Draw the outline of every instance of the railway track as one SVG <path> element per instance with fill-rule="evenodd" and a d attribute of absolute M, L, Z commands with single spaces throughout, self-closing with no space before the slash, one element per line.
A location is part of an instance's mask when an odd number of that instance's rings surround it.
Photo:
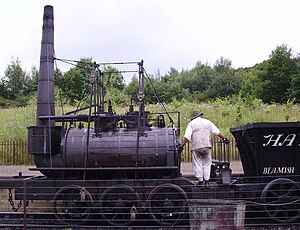
<path fill-rule="evenodd" d="M 144 221 L 135 223 L 129 226 L 107 226 L 107 223 L 96 218 L 96 216 L 88 221 L 80 225 L 64 224 L 58 222 L 53 213 L 26 213 L 26 215 L 22 212 L 0 212 L 0 225 L 1 229 L 5 229 L 9 230 L 14 229 L 16 230 L 21 229 L 41 230 L 48 229 L 62 229 L 66 230 L 73 229 L 79 230 L 88 229 L 111 230 L 116 229 L 138 230 L 153 229 L 168 230 L 166 229 L 186 230 L 191 228 L 187 220 L 179 226 L 157 226 L 153 222 L 144 220 Z M 281 230 L 294 230 L 300 228 L 300 224 L 285 224 L 273 223 L 263 218 L 255 217 L 247 218 L 246 217 L 245 230 L 260 230 L 264 229 Z"/>
<path fill-rule="evenodd" d="M 168 229 L 180 229 L 182 230 L 191 229 L 188 223 L 177 226 L 167 227 L 154 225 L 156 224 L 152 222 L 145 220 L 141 222 L 137 222 L 129 226 L 108 226 L 106 222 L 103 221 L 96 216 L 83 223 L 79 225 L 76 225 L 59 223 L 54 214 L 50 213 L 27 213 L 25 218 L 23 212 L 0 212 L 0 223 L 1 229 L 37 229 L 35 230 L 44 229 L 77 229 L 99 229 L 103 230 L 120 229 L 144 230 L 145 229 L 159 229 L 163 230 Z"/>

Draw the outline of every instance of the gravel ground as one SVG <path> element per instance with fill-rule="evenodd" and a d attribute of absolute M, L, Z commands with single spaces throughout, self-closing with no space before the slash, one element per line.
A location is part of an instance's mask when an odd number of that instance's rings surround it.
<path fill-rule="evenodd" d="M 35 168 L 35 166 L 27 166 L 20 165 L 16 166 L 0 166 L 1 177 L 14 176 L 18 176 L 20 172 L 24 176 L 34 176 L 43 175 L 38 171 L 30 171 L 29 168 Z"/>

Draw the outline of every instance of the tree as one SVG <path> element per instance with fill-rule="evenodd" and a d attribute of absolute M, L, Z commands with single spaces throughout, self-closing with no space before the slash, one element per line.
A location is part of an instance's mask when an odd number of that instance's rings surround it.
<path fill-rule="evenodd" d="M 296 73 L 291 76 L 291 82 L 289 90 L 288 89 L 289 95 L 289 99 L 297 103 L 300 103 L 300 90 L 299 92 L 300 86 L 300 58 L 298 57 L 294 60 L 296 60 L 297 69 Z"/>
<path fill-rule="evenodd" d="M 39 70 L 35 67 L 37 66 L 32 66 L 31 70 L 30 79 L 26 84 L 26 89 L 27 87 L 28 94 L 34 92 L 36 92 L 38 87 Z"/>
<path fill-rule="evenodd" d="M 207 94 L 211 84 L 214 74 L 213 69 L 207 64 L 201 64 L 201 62 L 197 62 L 195 67 L 193 69 L 184 71 L 181 74 L 181 78 L 180 82 L 182 89 L 182 97 L 189 97 L 185 99 L 196 101 L 205 101 L 207 98 Z M 186 94 L 187 90 L 189 93 L 189 95 Z"/>
<path fill-rule="evenodd" d="M 152 84 L 151 86 L 148 81 L 145 87 L 145 93 L 147 97 L 146 100 L 149 103 L 157 103 L 159 98 L 161 102 L 167 103 L 171 102 L 174 98 L 178 100 L 181 99 L 181 88 L 179 83 L 175 81 L 168 81 L 166 82 L 158 79 L 152 78 L 151 79 Z M 154 86 L 155 90 L 151 87 Z"/>
<path fill-rule="evenodd" d="M 5 71 L 5 77 L 4 75 L 5 82 L 5 86 L 7 93 L 8 100 L 9 99 L 16 99 L 17 97 L 26 95 L 29 93 L 28 86 L 30 81 L 30 77 L 26 74 L 26 72 L 22 70 L 20 60 L 17 58 L 16 60 L 12 59 L 10 64 L 7 67 Z"/>
<path fill-rule="evenodd" d="M 178 71 L 179 70 L 174 69 L 176 68 L 170 67 L 170 69 L 167 74 L 166 74 L 163 76 L 157 75 L 157 78 L 164 82 L 172 82 L 177 81 L 178 83 L 179 75 L 180 75 Z"/>
<path fill-rule="evenodd" d="M 114 105 L 128 105 L 129 101 L 130 101 L 129 96 L 124 93 L 125 83 L 125 81 L 122 75 L 117 68 L 116 68 L 112 66 L 104 66 L 101 71 L 103 73 L 103 77 L 104 85 L 107 90 L 106 91 L 106 99 L 111 101 Z"/>
<path fill-rule="evenodd" d="M 290 99 L 297 103 L 300 103 L 300 73 L 298 70 L 298 74 L 293 74 L 291 77 L 291 84 L 289 90 L 288 89 L 289 95 L 289 99 Z"/>
<path fill-rule="evenodd" d="M 226 97 L 237 94 L 240 90 L 241 88 L 242 82 L 237 79 L 234 75 L 234 73 L 223 73 L 215 76 L 212 81 L 211 87 L 208 92 L 208 97 L 211 98 Z"/>
<path fill-rule="evenodd" d="M 262 84 L 262 89 L 260 97 L 265 102 L 269 103 L 271 102 L 284 103 L 289 100 L 292 76 L 296 74 L 297 72 L 296 60 L 292 56 L 292 49 L 287 47 L 288 46 L 284 44 L 280 46 L 277 46 L 275 50 L 272 51 L 270 57 L 267 61 L 266 66 L 259 76 L 259 78 Z"/>
<path fill-rule="evenodd" d="M 260 71 L 257 67 L 253 67 L 251 68 L 242 68 L 235 71 L 235 75 L 242 83 L 242 85 L 239 94 L 240 98 L 246 103 L 251 106 L 252 106 L 252 104 L 255 99 L 259 99 L 261 89 L 261 85 L 257 75 L 259 75 L 261 70 Z"/>
<path fill-rule="evenodd" d="M 62 92 L 65 97 L 68 98 L 70 104 L 73 105 L 78 101 L 84 100 L 86 95 L 90 92 L 90 83 L 89 81 L 92 68 L 93 64 L 91 58 L 81 58 L 77 66 L 67 71 L 61 78 L 60 76 L 57 72 L 56 78 L 57 76 L 58 85 Z"/>
<path fill-rule="evenodd" d="M 6 81 L 4 79 L 0 79 L 0 97 L 4 98 L 8 98 L 8 92 L 6 86 Z"/>
<path fill-rule="evenodd" d="M 150 76 L 147 77 L 144 82 L 145 83 L 144 87 L 145 97 L 145 102 L 149 104 L 154 104 L 158 102 L 156 95 L 156 93 L 163 102 L 164 95 L 161 92 L 161 87 L 164 83 L 164 85 L 167 84 L 160 81 L 162 80 L 158 78 L 160 77 L 155 77 L 150 75 Z"/>
<path fill-rule="evenodd" d="M 131 99 L 135 102 L 139 101 L 138 100 L 138 93 L 139 83 L 138 79 L 136 75 L 135 74 L 132 78 L 130 83 L 126 86 L 125 85 L 124 91 L 130 98 Z"/>
<path fill-rule="evenodd" d="M 125 87 L 125 82 L 123 77 L 122 74 L 120 74 L 118 69 L 114 67 L 110 66 L 104 66 L 104 68 L 102 70 L 104 74 L 103 79 L 104 77 L 104 83 L 107 88 L 114 88 L 118 90 L 123 90 Z"/>
<path fill-rule="evenodd" d="M 216 61 L 213 67 L 213 68 L 216 73 L 220 73 L 231 72 L 233 70 L 232 65 L 232 61 L 229 59 L 227 59 L 223 57 L 222 57 Z"/>
<path fill-rule="evenodd" d="M 231 65 L 233 65 L 232 64 L 231 60 L 222 57 L 215 62 L 213 70 L 214 70 L 214 75 L 212 80 L 210 89 L 208 91 L 208 97 L 210 98 L 225 97 L 230 96 L 236 94 L 240 91 L 242 84 L 242 83 L 234 74 L 234 70 Z"/>
<path fill-rule="evenodd" d="M 145 100 L 146 103 L 157 103 L 157 100 L 152 87 L 153 85 L 157 92 L 161 90 L 159 86 L 161 83 L 160 79 L 152 76 L 149 76 L 149 78 L 146 78 L 144 82 L 144 86 Z M 137 75 L 133 76 L 131 82 L 125 87 L 124 91 L 134 102 L 138 102 L 138 101 L 139 81 Z M 160 94 L 159 92 L 159 96 L 161 96 Z"/>
<path fill-rule="evenodd" d="M 180 79 L 180 73 L 175 68 L 171 67 L 167 74 L 158 78 L 151 80 L 155 82 L 155 88 L 160 99 L 163 102 L 169 103 L 170 102 L 174 99 L 178 99 L 177 100 L 182 98 Z M 157 99 L 152 103 L 158 103 Z"/>

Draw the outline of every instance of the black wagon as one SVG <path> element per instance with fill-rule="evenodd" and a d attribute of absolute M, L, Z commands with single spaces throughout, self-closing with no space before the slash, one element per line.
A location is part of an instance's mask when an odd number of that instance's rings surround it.
<path fill-rule="evenodd" d="M 240 154 L 244 172 L 243 178 L 237 179 L 232 184 L 236 195 L 244 197 L 250 202 L 263 209 L 267 215 L 277 222 L 292 222 L 298 220 L 300 215 L 300 200 L 300 187 L 299 183 L 300 179 L 300 122 L 263 122 L 259 123 L 252 123 L 242 126 L 231 128 L 230 131 L 236 140 L 236 144 Z"/>

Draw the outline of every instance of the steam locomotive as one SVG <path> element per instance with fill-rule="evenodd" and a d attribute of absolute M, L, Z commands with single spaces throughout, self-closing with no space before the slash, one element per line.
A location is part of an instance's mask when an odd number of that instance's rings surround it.
<path fill-rule="evenodd" d="M 113 110 L 111 102 L 105 100 L 104 74 L 95 62 L 91 68 L 89 105 L 63 115 L 55 115 L 54 94 L 54 28 L 53 6 L 45 6 L 44 10 L 38 91 L 36 125 L 28 128 L 28 152 L 34 156 L 36 167 L 45 177 L 26 178 L 26 193 L 19 181 L 1 184 L 1 188 L 14 188 L 16 200 L 51 200 L 56 218 L 67 224 L 78 224 L 99 218 L 114 226 L 126 226 L 134 221 L 143 224 L 149 219 L 157 224 L 172 227 L 183 221 L 189 222 L 188 200 L 203 199 L 239 199 L 247 202 L 247 207 L 262 210 L 272 220 L 282 223 L 298 223 L 300 215 L 299 207 L 300 187 L 299 183 L 300 165 L 299 149 L 300 143 L 300 122 L 254 123 L 239 127 L 231 128 L 231 132 L 235 138 L 240 153 L 244 171 L 243 175 L 232 178 L 229 161 L 218 161 L 213 165 L 212 176 L 213 186 L 208 190 L 195 186 L 192 180 L 182 176 L 180 169 L 181 162 L 180 133 L 180 112 L 172 112 L 151 113 L 145 110 L 144 82 L 146 73 L 144 68 L 143 61 L 130 63 L 136 65 L 139 82 L 138 97 L 139 106 L 137 110 L 130 104 L 126 114 L 116 114 Z M 176 115 L 176 122 L 171 118 Z"/>
<path fill-rule="evenodd" d="M 156 128 L 149 122 L 150 112 L 145 111 L 144 100 L 144 72 L 143 61 L 134 63 L 138 66 L 139 84 L 138 98 L 139 102 L 139 110 L 135 112 L 132 103 L 127 114 L 119 115 L 114 112 L 110 101 L 105 102 L 105 87 L 103 81 L 103 72 L 99 69 L 99 65 L 95 63 L 90 75 L 90 86 L 91 94 L 88 109 L 88 114 L 80 114 L 81 108 L 65 115 L 56 116 L 54 102 L 54 67 L 53 12 L 49 5 L 45 9 L 40 66 L 40 75 L 38 83 L 37 119 L 36 126 L 28 127 L 29 153 L 34 155 L 36 166 L 43 174 L 51 178 L 83 178 L 87 179 L 101 177 L 109 179 L 114 178 L 120 166 L 128 178 L 140 178 L 140 170 L 147 171 L 147 177 L 156 177 L 158 169 L 163 171 L 164 176 L 170 176 L 174 177 L 179 175 L 179 130 L 172 125 L 166 126 L 163 113 L 157 115 L 158 124 Z M 57 122 L 61 122 L 63 125 L 57 126 Z M 88 124 L 85 129 L 83 123 Z M 107 111 L 105 109 L 107 103 Z"/>

